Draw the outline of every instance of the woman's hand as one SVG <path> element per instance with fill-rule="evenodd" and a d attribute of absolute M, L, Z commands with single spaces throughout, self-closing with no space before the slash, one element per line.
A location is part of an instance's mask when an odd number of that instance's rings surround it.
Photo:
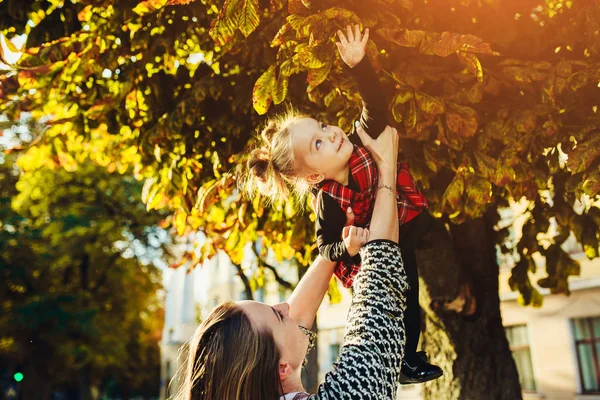
<path fill-rule="evenodd" d="M 386 127 L 379 137 L 375 140 L 373 139 L 364 131 L 362 127 L 358 127 L 356 131 L 365 148 L 367 148 L 375 160 L 375 161 L 380 172 L 389 172 L 393 170 L 395 172 L 397 168 L 397 161 L 399 144 L 397 130 L 387 125 Z"/>
<path fill-rule="evenodd" d="M 369 29 L 365 30 L 364 36 L 362 37 L 358 23 L 354 28 L 354 34 L 350 25 L 347 26 L 347 39 L 340 29 L 337 32 L 340 41 L 335 43 L 343 61 L 351 68 L 357 65 L 363 58 L 365 54 L 366 45 L 369 37 Z"/>

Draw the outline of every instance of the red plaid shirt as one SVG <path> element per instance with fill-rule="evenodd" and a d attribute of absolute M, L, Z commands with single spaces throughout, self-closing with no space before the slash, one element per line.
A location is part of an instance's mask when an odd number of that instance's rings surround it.
<path fill-rule="evenodd" d="M 332 197 L 340 206 L 345 211 L 350 205 L 355 215 L 355 225 L 361 227 L 368 227 L 372 216 L 374 202 L 378 185 L 378 171 L 374 160 L 367 150 L 358 146 L 354 146 L 354 150 L 349 160 L 350 172 L 360 190 L 357 192 L 333 180 L 326 181 L 321 187 L 321 191 Z M 420 214 L 428 205 L 426 198 L 418 188 L 409 171 L 407 163 L 398 162 L 397 178 L 398 217 L 400 225 L 408 222 Z M 334 272 L 345 287 L 351 287 L 355 276 L 360 269 L 360 265 L 348 265 L 343 262 L 338 262 Z"/>

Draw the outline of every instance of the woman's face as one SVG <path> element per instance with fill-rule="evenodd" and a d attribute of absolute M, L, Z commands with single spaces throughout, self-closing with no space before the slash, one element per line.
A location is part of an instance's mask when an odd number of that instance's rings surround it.
<path fill-rule="evenodd" d="M 267 329 L 272 332 L 274 339 L 281 356 L 280 363 L 288 363 L 294 370 L 302 366 L 307 350 L 309 341 L 307 336 L 301 331 L 295 320 L 289 317 L 289 311 L 290 307 L 288 303 L 282 303 L 271 306 L 255 301 L 241 301 L 238 304 L 250 319 L 254 327 L 260 329 Z"/>

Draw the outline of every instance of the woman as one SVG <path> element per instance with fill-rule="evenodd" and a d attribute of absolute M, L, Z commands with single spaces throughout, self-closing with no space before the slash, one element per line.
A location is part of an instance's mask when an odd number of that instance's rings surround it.
<path fill-rule="evenodd" d="M 311 327 L 332 275 L 335 264 L 318 257 L 300 282 L 288 302 L 272 306 L 250 301 L 223 304 L 215 309 L 200 326 L 190 341 L 188 360 L 177 399 L 206 400 L 226 400 L 329 399 L 393 399 L 397 388 L 405 341 L 402 314 L 405 308 L 406 279 L 398 245 L 398 225 L 396 195 L 396 162 L 398 150 L 398 137 L 395 129 L 387 127 L 377 140 L 373 140 L 361 129 L 358 134 L 375 159 L 379 172 L 379 182 L 370 231 L 354 227 L 345 227 L 343 236 L 353 235 L 370 240 L 361 249 L 362 267 L 355 279 L 352 305 L 349 312 L 344 341 L 339 358 L 314 395 L 310 396 L 304 390 L 301 380 L 301 369 L 309 344 L 307 329 Z"/>

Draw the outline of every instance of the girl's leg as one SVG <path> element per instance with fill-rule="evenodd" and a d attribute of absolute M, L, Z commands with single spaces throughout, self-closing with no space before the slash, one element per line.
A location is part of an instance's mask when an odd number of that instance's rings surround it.
<path fill-rule="evenodd" d="M 427 355 L 423 352 L 416 352 L 421 332 L 421 311 L 419 303 L 419 285 L 418 272 L 414 247 L 408 245 L 402 252 L 408 282 L 410 287 L 407 293 L 407 307 L 404 316 L 406 335 L 405 356 L 402 365 L 400 380 L 400 384 L 410 384 L 421 383 L 436 379 L 443 375 L 443 371 L 439 367 L 428 362 Z"/>
<path fill-rule="evenodd" d="M 406 333 L 405 358 L 409 363 L 414 362 L 416 355 L 417 348 L 421 332 L 421 311 L 419 303 L 419 285 L 418 272 L 415 251 L 411 245 L 406 248 L 403 246 L 401 250 L 408 281 L 409 289 L 406 294 L 407 306 L 405 311 L 404 318 Z"/>

